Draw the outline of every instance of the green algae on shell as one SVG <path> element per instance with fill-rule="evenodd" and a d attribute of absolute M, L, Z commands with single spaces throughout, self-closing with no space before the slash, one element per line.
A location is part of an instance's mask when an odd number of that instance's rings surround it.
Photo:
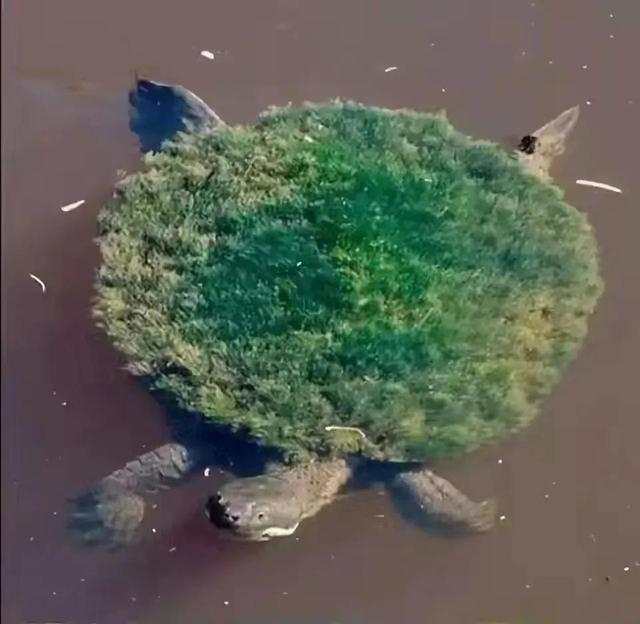
<path fill-rule="evenodd" d="M 502 437 L 527 423 L 579 346 L 601 289 L 594 236 L 584 216 L 563 201 L 560 190 L 535 178 L 495 145 L 463 136 L 440 116 L 336 102 L 268 111 L 254 126 L 220 127 L 186 134 L 147 159 L 146 171 L 128 178 L 100 217 L 101 264 L 95 310 L 100 323 L 129 360 L 131 371 L 146 377 L 153 388 L 170 393 L 182 407 L 248 433 L 294 459 L 359 452 L 371 457 L 412 460 L 459 453 Z M 360 434 L 326 427 L 356 428 Z"/>

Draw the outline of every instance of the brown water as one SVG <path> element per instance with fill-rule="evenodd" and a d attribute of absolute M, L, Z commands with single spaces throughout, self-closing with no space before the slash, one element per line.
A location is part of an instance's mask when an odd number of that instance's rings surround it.
<path fill-rule="evenodd" d="M 498 621 L 573 624 L 637 624 L 640 615 L 640 407 L 638 387 L 640 356 L 640 226 L 638 142 L 640 135 L 640 3 L 635 0 L 228 0 L 55 0 L 7 0 L 3 4 L 3 212 L 2 614 L 6 622 L 280 624 L 456 624 Z M 348 496 L 301 527 L 297 537 L 260 545 L 222 541 L 202 514 L 202 500 L 216 482 L 206 478 L 158 497 L 137 544 L 118 554 L 77 548 L 65 530 L 65 499 L 137 454 L 168 439 L 160 406 L 121 369 L 122 362 L 90 320 L 92 280 L 98 258 L 93 242 L 96 212 L 109 196 L 118 170 L 138 167 L 137 145 L 127 130 L 126 91 L 135 68 L 161 81 L 182 83 L 209 101 L 228 122 L 251 121 L 266 105 L 340 96 L 391 107 L 446 108 L 455 124 L 475 135 L 506 142 L 533 129 L 569 106 L 580 102 L 584 116 L 556 175 L 571 201 L 590 216 L 599 240 L 607 288 L 584 349 L 532 428 L 500 445 L 440 466 L 439 471 L 475 497 L 496 495 L 506 518 L 493 533 L 459 541 L 432 536 L 402 522 L 384 496 L 372 491 Z M 575 186 L 575 178 L 592 178 L 623 187 L 623 196 Z M 82 198 L 88 202 L 74 212 L 62 213 L 59 207 Z M 203 48 L 217 52 L 215 62 L 199 57 Z M 45 295 L 29 272 L 46 282 Z"/>

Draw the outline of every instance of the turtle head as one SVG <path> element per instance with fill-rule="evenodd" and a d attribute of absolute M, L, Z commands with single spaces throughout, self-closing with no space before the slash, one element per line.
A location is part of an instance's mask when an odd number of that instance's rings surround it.
<path fill-rule="evenodd" d="M 223 485 L 215 495 L 209 498 L 206 505 L 206 513 L 213 524 L 222 529 L 230 531 L 235 536 L 246 540 L 265 541 L 275 537 L 290 535 L 296 530 L 303 515 L 303 506 L 292 485 L 274 476 L 265 475 L 255 477 L 233 480 Z"/>

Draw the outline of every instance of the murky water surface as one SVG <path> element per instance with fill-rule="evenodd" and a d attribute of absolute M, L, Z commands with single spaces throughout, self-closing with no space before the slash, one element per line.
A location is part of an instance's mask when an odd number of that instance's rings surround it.
<path fill-rule="evenodd" d="M 3 7 L 3 312 L 2 447 L 3 622 L 127 623 L 308 624 L 454 624 L 503 621 L 572 624 L 636 624 L 640 615 L 640 405 L 638 375 L 640 364 L 640 196 L 638 154 L 640 95 L 640 3 L 630 0 L 407 0 L 111 0 L 5 0 Z M 65 531 L 65 499 L 134 456 L 168 439 L 161 408 L 122 368 L 122 361 L 91 321 L 90 305 L 97 254 L 93 241 L 96 212 L 109 196 L 118 171 L 139 167 L 136 142 L 128 132 L 126 92 L 135 69 L 161 81 L 182 83 L 200 95 L 230 122 L 247 122 L 268 105 L 341 96 L 390 107 L 445 108 L 462 130 L 507 144 L 573 104 L 582 104 L 583 118 L 556 175 L 571 201 L 587 213 L 596 229 L 607 287 L 585 347 L 533 427 L 503 444 L 439 466 L 439 471 L 476 498 L 497 495 L 505 519 L 493 533 L 458 541 L 427 535 L 400 521 L 385 496 L 373 491 L 347 496 L 303 526 L 295 538 L 260 545 L 222 541 L 202 514 L 202 500 L 220 478 L 219 474 L 157 497 L 143 528 L 140 542 L 118 554 L 76 548 Z M 623 188 L 622 196 L 574 185 L 575 178 L 597 179 Z M 83 199 L 86 204 L 65 214 L 59 207 Z M 201 49 L 215 52 L 213 61 L 200 56 Z M 45 295 L 29 273 L 46 283 Z"/>

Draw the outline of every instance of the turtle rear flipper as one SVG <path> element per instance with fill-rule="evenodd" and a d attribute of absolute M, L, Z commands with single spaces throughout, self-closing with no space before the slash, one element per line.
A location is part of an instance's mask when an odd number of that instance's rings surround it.
<path fill-rule="evenodd" d="M 549 172 L 554 159 L 564 153 L 567 140 L 578 120 L 580 112 L 579 106 L 574 106 L 566 111 L 531 134 L 526 136 L 521 140 L 518 151 L 518 157 L 523 167 L 533 175 L 546 182 L 550 179 Z"/>
<path fill-rule="evenodd" d="M 159 151 L 164 143 L 174 138 L 178 132 L 202 130 L 207 127 L 215 128 L 223 124 L 222 120 L 202 99 L 183 87 L 175 85 L 168 85 L 137 77 L 129 95 L 129 101 L 131 105 L 130 128 L 139 138 L 143 152 Z"/>

